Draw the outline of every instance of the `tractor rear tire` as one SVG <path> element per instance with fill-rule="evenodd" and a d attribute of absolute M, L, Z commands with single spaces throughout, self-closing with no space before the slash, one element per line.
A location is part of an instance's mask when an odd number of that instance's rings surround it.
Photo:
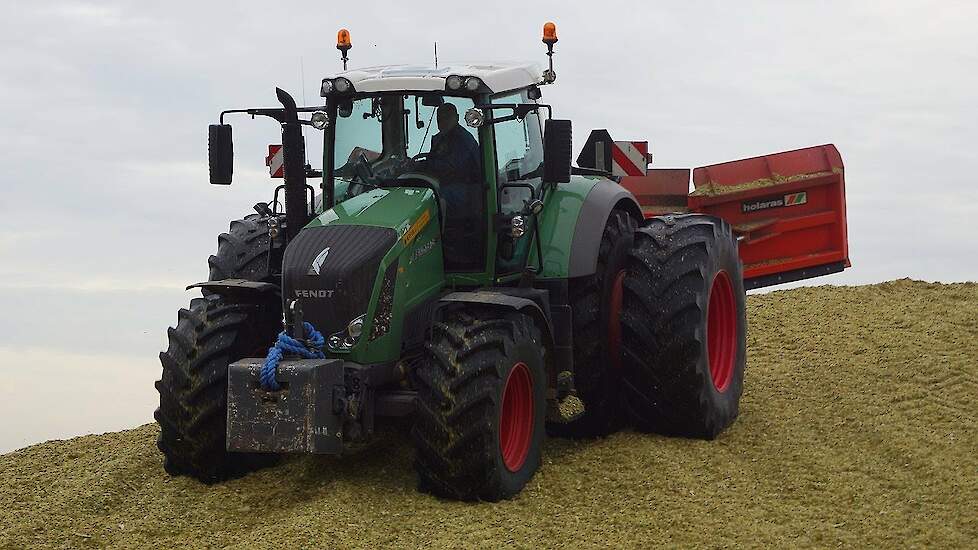
<path fill-rule="evenodd" d="M 637 428 L 666 435 L 713 439 L 736 419 L 743 387 L 746 353 L 745 294 L 736 240 L 729 224 L 720 219 L 698 214 L 655 217 L 636 232 L 634 246 L 629 257 L 622 322 L 624 355 L 624 404 L 631 420 Z"/>
<path fill-rule="evenodd" d="M 269 251 L 268 218 L 254 213 L 241 219 L 230 222 L 229 232 L 218 235 L 218 252 L 208 258 L 209 270 L 209 280 L 213 281 L 234 278 L 256 281 L 280 283 L 271 277 L 269 266 Z"/>
<path fill-rule="evenodd" d="M 566 437 L 593 437 L 607 435 L 617 430 L 622 425 L 621 400 L 621 341 L 620 316 L 623 292 L 623 284 L 629 251 L 632 246 L 636 221 L 624 210 L 613 210 L 608 219 L 601 238 L 596 272 L 592 276 L 571 280 L 569 289 L 572 308 L 574 353 L 575 385 L 578 396 L 585 404 L 585 412 L 581 417 L 567 424 L 551 423 L 548 427 L 549 434 Z"/>
<path fill-rule="evenodd" d="M 418 391 L 417 414 L 412 434 L 416 449 L 415 465 L 419 478 L 419 489 L 445 498 L 496 501 L 517 495 L 534 475 L 540 464 L 545 428 L 546 397 L 545 350 L 541 331 L 529 316 L 482 307 L 463 307 L 446 313 L 444 320 L 435 324 L 424 358 L 415 375 Z"/>
<path fill-rule="evenodd" d="M 157 444 L 164 457 L 164 470 L 171 475 L 188 475 L 208 484 L 239 476 L 274 462 L 275 456 L 226 452 L 227 388 L 228 365 L 241 358 L 262 355 L 278 333 L 279 321 L 272 309 L 256 304 L 231 303 L 214 294 L 191 300 L 190 309 L 179 309 L 177 326 L 168 330 L 168 349 L 160 354 L 162 377 L 155 383 L 160 396 L 160 405 L 154 415 L 161 429 Z"/>

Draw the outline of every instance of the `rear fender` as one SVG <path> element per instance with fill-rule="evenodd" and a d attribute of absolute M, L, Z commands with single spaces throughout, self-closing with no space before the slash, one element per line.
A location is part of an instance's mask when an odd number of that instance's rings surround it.
<path fill-rule="evenodd" d="M 576 222 L 569 263 L 569 277 L 589 276 L 596 272 L 600 245 L 604 230 L 611 212 L 616 209 L 623 209 L 638 220 L 642 220 L 642 212 L 632 193 L 611 180 L 603 179 L 597 182 L 587 196 L 582 206 Z"/>

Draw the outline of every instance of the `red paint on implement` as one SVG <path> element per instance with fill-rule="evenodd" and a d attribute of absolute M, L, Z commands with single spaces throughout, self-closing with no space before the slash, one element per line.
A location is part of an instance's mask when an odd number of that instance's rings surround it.
<path fill-rule="evenodd" d="M 499 422 L 499 441 L 501 453 L 505 467 L 512 472 L 517 472 L 524 465 L 532 440 L 534 425 L 533 381 L 528 367 L 520 361 L 514 365 L 507 378 L 503 393 L 503 400 Z"/>
<path fill-rule="evenodd" d="M 612 367 L 616 369 L 621 369 L 621 355 L 620 351 L 621 339 L 621 324 L 620 315 L 623 298 L 623 284 L 625 276 L 625 270 L 621 270 L 615 276 L 612 283 L 611 294 L 609 299 L 608 340 L 608 350 Z"/>
<path fill-rule="evenodd" d="M 740 239 L 739 251 L 744 267 L 744 280 L 840 262 L 849 267 L 845 195 L 844 166 L 838 150 L 832 144 L 808 148 L 697 168 L 692 172 L 694 187 L 712 186 L 721 188 L 766 179 L 783 178 L 783 183 L 715 195 L 690 195 L 688 203 L 690 210 L 718 217 L 730 223 Z M 746 211 L 743 205 L 752 201 L 779 198 L 785 201 L 785 207 Z M 805 198 L 789 204 L 785 197 L 803 194 Z"/>
<path fill-rule="evenodd" d="M 728 274 L 724 271 L 720 271 L 715 276 L 711 286 L 707 311 L 707 350 L 710 372 L 713 383 L 717 390 L 721 392 L 725 391 L 729 385 L 732 378 L 736 359 L 737 329 L 738 321 L 732 283 Z"/>

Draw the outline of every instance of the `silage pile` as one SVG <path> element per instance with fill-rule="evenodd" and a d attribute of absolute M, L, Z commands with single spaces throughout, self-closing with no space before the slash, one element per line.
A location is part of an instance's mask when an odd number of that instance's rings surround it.
<path fill-rule="evenodd" d="M 978 541 L 978 406 L 978 284 L 939 285 L 904 280 L 872 286 L 806 288 L 749 297 L 749 364 L 741 419 L 715 442 L 693 441 L 624 432 L 598 442 L 547 441 L 543 468 L 519 498 L 496 505 L 446 502 L 415 493 L 410 445 L 397 429 L 375 446 L 342 459 L 304 457 L 223 485 L 207 487 L 188 479 L 164 476 L 154 444 L 157 429 L 151 425 L 124 432 L 45 443 L 0 457 L 0 547 L 422 547 L 643 547 L 664 543 L 679 546 L 873 546 L 967 547 Z"/>

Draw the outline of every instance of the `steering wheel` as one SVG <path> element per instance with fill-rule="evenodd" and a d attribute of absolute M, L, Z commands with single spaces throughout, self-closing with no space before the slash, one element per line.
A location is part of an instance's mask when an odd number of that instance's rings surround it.
<path fill-rule="evenodd" d="M 371 183 L 375 178 L 373 171 L 365 155 L 361 152 L 358 156 L 353 169 L 362 182 L 367 183 Z"/>
<path fill-rule="evenodd" d="M 381 188 L 380 182 L 383 180 L 375 175 L 371 166 L 365 155 L 361 152 L 358 156 L 353 168 L 354 168 L 355 176 L 361 185 L 377 188 Z"/>

